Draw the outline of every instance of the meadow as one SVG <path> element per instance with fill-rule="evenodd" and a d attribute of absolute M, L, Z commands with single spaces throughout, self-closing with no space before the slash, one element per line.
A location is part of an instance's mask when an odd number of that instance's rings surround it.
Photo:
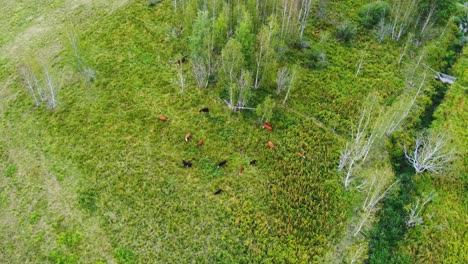
<path fill-rule="evenodd" d="M 310 19 L 305 35 L 313 47 L 326 54 L 326 68 L 310 69 L 308 49 L 289 48 L 283 60 L 299 67 L 295 83 L 287 102 L 283 105 L 284 93 L 274 95 L 274 87 L 261 88 L 252 92 L 251 104 L 257 105 L 270 95 L 276 103 L 271 120 L 273 131 L 266 130 L 254 110 L 231 111 L 222 100 L 227 94 L 221 85 L 211 84 L 206 88 L 198 88 L 189 63 L 180 65 L 188 83 L 183 92 L 177 83 L 178 59 L 187 54 L 187 32 L 177 33 L 174 26 L 178 19 L 169 0 L 150 7 L 147 1 L 120 1 L 115 3 L 80 1 L 24 1 L 7 3 L 0 13 L 0 63 L 0 263 L 325 263 L 355 223 L 356 213 L 364 197 L 361 192 L 347 190 L 343 185 L 343 174 L 337 170 L 341 152 L 350 139 L 369 94 L 378 96 L 383 110 L 389 109 L 407 94 L 407 74 L 417 60 L 420 50 L 415 49 L 399 63 L 406 42 L 378 41 L 374 32 L 361 29 L 352 42 L 346 43 L 335 39 L 336 23 L 347 17 L 357 21 L 359 8 L 368 1 L 347 1 L 348 8 L 341 10 L 341 3 L 331 1 L 327 7 L 332 20 Z M 428 221 L 430 228 L 417 227 L 396 238 L 390 250 L 409 263 L 460 263 L 466 260 L 466 240 L 463 231 L 466 226 L 466 109 L 466 50 L 452 72 L 460 81 L 449 89 L 440 107 L 435 112 L 432 128 L 452 130 L 460 153 L 451 177 L 439 178 L 429 175 L 417 175 L 413 181 L 421 194 L 437 189 L 439 199 L 429 208 L 441 217 Z M 394 165 L 390 157 L 401 157 L 401 147 L 421 126 L 421 116 L 432 103 L 431 94 L 437 90 L 437 81 L 430 80 L 420 101 L 402 130 L 378 147 L 386 167 Z M 57 107 L 51 111 L 46 105 L 36 106 L 19 72 L 25 63 L 37 71 L 49 66 L 61 87 L 57 94 Z M 440 55 L 434 51 L 428 61 L 443 62 L 456 28 L 451 26 L 440 42 L 428 43 L 440 48 Z M 77 63 L 84 63 L 94 71 L 95 81 L 86 82 L 77 70 Z M 78 62 L 69 40 L 70 32 L 75 33 L 81 57 Z M 447 238 L 447 229 L 453 239 L 434 248 L 429 242 Z M 355 74 L 361 58 L 365 58 L 361 73 Z M 363 236 L 357 243 L 369 244 L 371 238 Z M 190 160 L 193 165 L 189 168 L 183 166 L 182 160 Z M 381 215 L 377 214 L 372 222 L 377 227 Z M 226 167 L 216 167 L 221 160 L 227 160 Z M 442 255 L 432 258 L 428 257 L 434 250 Z M 336 254 L 335 263 L 347 262 Z M 275 143 L 276 149 L 267 148 L 268 141 Z M 209 113 L 199 113 L 202 107 L 209 107 Z M 167 123 L 157 119 L 160 115 L 167 116 Z M 388 197 L 399 200 L 396 190 Z M 183 140 L 186 133 L 191 133 L 191 141 Z M 204 146 L 195 146 L 201 138 Z M 359 260 L 368 258 L 365 252 Z"/>

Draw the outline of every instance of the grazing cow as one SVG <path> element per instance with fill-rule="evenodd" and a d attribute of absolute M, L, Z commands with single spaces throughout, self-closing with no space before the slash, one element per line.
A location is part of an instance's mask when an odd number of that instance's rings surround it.
<path fill-rule="evenodd" d="M 227 160 L 224 160 L 222 161 L 217 164 L 217 168 L 224 166 L 227 162 Z"/>
<path fill-rule="evenodd" d="M 204 141 L 201 139 L 200 139 L 196 146 L 199 147 L 203 145 L 204 145 Z"/>
<path fill-rule="evenodd" d="M 209 113 L 209 108 L 207 107 L 205 107 L 201 109 L 200 108 L 199 113 Z"/>
<path fill-rule="evenodd" d="M 189 141 L 191 137 L 191 133 L 187 133 L 184 138 L 187 143 Z"/>
<path fill-rule="evenodd" d="M 223 190 L 222 189 L 218 189 L 214 194 L 215 195 L 221 194 Z"/>
<path fill-rule="evenodd" d="M 255 160 L 251 160 L 249 164 L 253 166 L 255 166 L 257 162 L 257 160 L 253 159 Z"/>
<path fill-rule="evenodd" d="M 272 128 L 270 124 L 266 123 L 263 125 L 263 129 L 264 128 L 269 131 L 272 131 Z"/>
<path fill-rule="evenodd" d="M 242 165 L 241 165 L 239 169 L 239 174 L 243 173 L 244 169 Z"/>
<path fill-rule="evenodd" d="M 267 144 L 267 146 L 271 149 L 276 149 L 276 147 L 270 140 Z"/>
<path fill-rule="evenodd" d="M 188 161 L 182 160 L 184 167 L 191 167 L 192 166 L 192 162 Z"/>
<path fill-rule="evenodd" d="M 159 115 L 158 118 L 160 121 L 166 122 L 168 119 L 168 118 L 162 115 Z"/>

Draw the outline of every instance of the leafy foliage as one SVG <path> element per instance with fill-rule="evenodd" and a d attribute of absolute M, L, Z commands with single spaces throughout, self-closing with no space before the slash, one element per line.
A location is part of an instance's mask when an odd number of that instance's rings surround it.
<path fill-rule="evenodd" d="M 345 22 L 338 26 L 336 30 L 336 35 L 337 39 L 344 41 L 345 43 L 349 43 L 355 36 L 357 33 L 357 29 L 355 25 L 351 23 L 347 22 Z"/>
<path fill-rule="evenodd" d="M 379 22 L 389 17 L 391 9 L 390 5 L 388 2 L 384 1 L 378 1 L 376 2 L 370 3 L 363 6 L 360 11 L 359 14 L 361 20 L 360 21 L 363 26 L 367 28 L 372 28 L 376 26 Z"/>

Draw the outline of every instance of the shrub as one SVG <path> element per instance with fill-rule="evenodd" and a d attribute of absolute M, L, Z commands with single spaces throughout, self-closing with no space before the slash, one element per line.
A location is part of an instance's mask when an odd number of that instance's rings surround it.
<path fill-rule="evenodd" d="M 136 256 L 133 252 L 128 249 L 119 247 L 115 251 L 115 256 L 116 258 L 118 263 L 125 264 L 131 264 L 136 263 Z"/>
<path fill-rule="evenodd" d="M 322 69 L 326 67 L 328 63 L 327 63 L 325 54 L 319 47 L 313 46 L 308 50 L 306 51 L 305 55 L 307 59 L 304 64 L 304 67 L 311 69 Z"/>
<path fill-rule="evenodd" d="M 380 1 L 372 3 L 371 3 L 364 5 L 361 9 L 359 13 L 359 15 L 361 19 L 361 23 L 364 27 L 369 28 L 371 28 L 377 25 L 381 20 L 386 18 L 389 16 L 391 8 L 389 4 L 390 3 L 388 3 L 384 1 Z"/>
<path fill-rule="evenodd" d="M 4 175 L 7 177 L 12 177 L 17 171 L 17 167 L 14 165 L 10 165 L 6 167 L 4 171 Z"/>
<path fill-rule="evenodd" d="M 336 35 L 337 39 L 341 40 L 345 42 L 350 42 L 351 39 L 356 35 L 357 31 L 356 26 L 350 23 L 346 23 L 348 22 L 342 24 L 337 27 Z"/>

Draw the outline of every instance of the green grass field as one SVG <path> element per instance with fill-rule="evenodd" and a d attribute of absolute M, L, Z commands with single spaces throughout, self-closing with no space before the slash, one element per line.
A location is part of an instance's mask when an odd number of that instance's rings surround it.
<path fill-rule="evenodd" d="M 334 40 L 332 25 L 322 29 L 330 37 L 321 39 L 313 35 L 314 21 L 306 32 L 312 42 L 327 54 L 328 67 L 324 70 L 300 69 L 297 89 L 292 91 L 286 107 L 277 107 L 272 118 L 273 132 L 266 131 L 253 111 L 234 112 L 228 109 L 220 97 L 223 92 L 220 87 L 197 88 L 189 64 L 183 65 L 189 85 L 182 94 L 176 83 L 176 68 L 173 62 L 186 52 L 186 39 L 173 34 L 172 23 L 174 19 L 170 0 L 149 8 L 146 1 L 120 1 L 113 3 L 102 1 L 3 1 L 0 15 L 0 89 L 0 263 L 321 263 L 345 235 L 362 196 L 345 190 L 337 166 L 341 150 L 350 137 L 349 128 L 355 124 L 364 101 L 370 92 L 382 96 L 385 106 L 390 106 L 405 90 L 405 67 L 397 64 L 404 43 L 385 42 L 380 45 L 370 33 L 361 35 L 350 46 Z M 63 85 L 57 95 L 57 108 L 52 111 L 43 106 L 37 107 L 17 71 L 22 63 L 40 64 L 45 61 Z M 71 48 L 65 37 L 70 30 L 76 31 L 84 58 L 96 74 L 96 80 L 89 86 L 75 73 Z M 449 203 L 457 209 L 466 199 L 466 190 L 461 190 Z M 337 19 L 358 9 L 364 1 L 348 1 L 351 8 L 337 15 Z M 258 104 L 270 91 L 262 90 L 254 93 L 252 101 Z M 293 50 L 290 60 L 305 61 L 305 55 L 299 50 Z M 362 55 L 366 59 L 359 77 L 354 76 Z M 184 168 L 181 160 L 191 160 L 194 167 Z M 418 255 L 402 244 L 397 250 Z M 449 229 L 458 234 L 457 241 L 464 241 L 459 229 Z M 210 107 L 210 114 L 198 113 L 202 107 Z M 226 167 L 217 168 L 216 163 L 227 159 Z M 192 133 L 192 141 L 184 142 L 185 133 Z M 278 149 L 268 149 L 267 141 L 272 141 Z M 158 121 L 159 114 L 168 117 L 168 122 Z M 204 146 L 195 146 L 199 139 L 203 139 Z M 466 216 L 466 207 L 456 217 Z M 457 244 L 457 253 L 467 248 Z M 465 259 L 453 256 L 453 263 Z M 337 3 L 331 3 L 329 9 L 335 10 Z M 257 160 L 257 166 L 248 164 L 253 159 Z M 414 234 L 408 234 L 407 241 L 412 241 Z M 273 97 L 280 104 L 283 97 Z M 466 163 L 456 165 L 466 169 Z"/>

